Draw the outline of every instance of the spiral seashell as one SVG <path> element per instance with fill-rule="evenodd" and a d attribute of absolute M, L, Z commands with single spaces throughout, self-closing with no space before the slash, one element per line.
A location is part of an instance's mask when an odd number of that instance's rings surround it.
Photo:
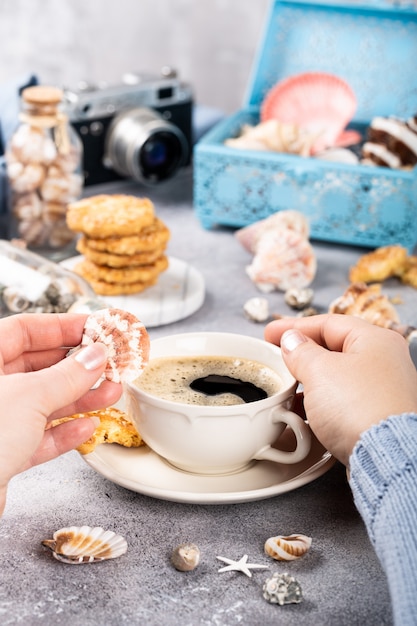
<path fill-rule="evenodd" d="M 99 310 L 90 314 L 86 321 L 81 346 L 89 345 L 94 342 L 102 342 L 108 349 L 108 357 L 104 377 L 116 383 L 131 381 L 138 377 L 141 371 L 148 361 L 149 353 L 149 336 L 143 323 L 132 314 L 126 311 L 112 308 Z"/>
<path fill-rule="evenodd" d="M 198 565 L 200 560 L 200 552 L 199 547 L 192 543 L 188 544 L 186 543 L 178 546 L 174 549 L 171 558 L 171 562 L 174 567 L 179 571 L 191 571 L 195 569 Z"/>
<path fill-rule="evenodd" d="M 275 572 L 272 576 L 266 580 L 263 586 L 263 597 L 270 603 L 282 606 L 286 604 L 297 604 L 301 602 L 303 598 L 301 586 L 295 578 L 286 573 L 282 573 Z"/>
<path fill-rule="evenodd" d="M 63 528 L 55 532 L 52 539 L 42 541 L 42 545 L 50 549 L 54 557 L 60 561 L 71 564 L 79 564 L 95 562 L 119 557 L 127 551 L 127 542 L 123 537 L 111 531 L 107 531 L 100 527 L 94 527 L 84 526 L 80 527 L 72 526 Z"/>
<path fill-rule="evenodd" d="M 267 539 L 264 546 L 265 553 L 272 557 L 273 559 L 281 561 L 288 561 L 297 559 L 304 555 L 310 548 L 312 541 L 310 537 L 300 534 L 293 534 L 288 536 L 278 536 Z"/>

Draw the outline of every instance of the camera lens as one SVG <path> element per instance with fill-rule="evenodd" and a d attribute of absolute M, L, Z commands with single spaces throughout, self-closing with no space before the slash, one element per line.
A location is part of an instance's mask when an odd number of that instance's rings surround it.
<path fill-rule="evenodd" d="M 140 161 L 142 170 L 153 174 L 157 176 L 159 175 L 166 178 L 178 168 L 180 159 L 182 152 L 182 148 L 181 143 L 176 135 L 164 131 L 153 134 L 143 145 L 140 154 Z"/>
<path fill-rule="evenodd" d="M 115 117 L 110 126 L 106 137 L 105 156 L 105 162 L 121 175 L 133 178 L 141 182 L 156 183 L 172 177 L 176 172 L 187 160 L 189 150 L 187 141 L 183 133 L 178 127 L 166 121 L 153 110 L 145 108 L 136 108 L 124 112 Z"/>

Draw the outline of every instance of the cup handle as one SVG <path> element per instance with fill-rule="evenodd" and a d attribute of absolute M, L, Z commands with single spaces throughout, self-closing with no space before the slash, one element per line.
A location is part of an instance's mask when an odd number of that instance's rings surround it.
<path fill-rule="evenodd" d="M 258 451 L 254 457 L 257 460 L 270 460 L 278 463 L 291 464 L 297 463 L 303 460 L 309 453 L 311 446 L 311 432 L 309 427 L 303 419 L 295 413 L 286 409 L 280 408 L 273 420 L 274 423 L 283 422 L 287 424 L 292 430 L 296 438 L 296 447 L 294 451 L 286 451 L 280 450 L 267 446 Z"/>

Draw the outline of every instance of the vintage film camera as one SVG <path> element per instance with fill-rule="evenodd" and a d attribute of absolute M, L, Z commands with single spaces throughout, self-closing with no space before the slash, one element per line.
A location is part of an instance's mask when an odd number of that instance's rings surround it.
<path fill-rule="evenodd" d="M 113 86 L 97 86 L 81 83 L 77 90 L 65 90 L 66 111 L 73 126 L 81 138 L 84 150 L 84 172 L 86 185 L 100 184 L 124 178 L 132 178 L 143 183 L 154 184 L 171 177 L 182 167 L 190 162 L 192 147 L 192 94 L 189 86 L 179 81 L 173 69 L 167 68 L 159 76 L 136 74 L 125 74 L 121 84 Z"/>

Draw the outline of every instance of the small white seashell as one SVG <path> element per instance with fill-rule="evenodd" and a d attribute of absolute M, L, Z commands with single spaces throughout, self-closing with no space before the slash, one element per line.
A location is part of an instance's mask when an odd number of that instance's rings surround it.
<path fill-rule="evenodd" d="M 301 310 L 307 307 L 312 303 L 314 295 L 314 291 L 310 288 L 289 288 L 285 293 L 284 297 L 285 301 L 290 307 L 294 309 Z"/>
<path fill-rule="evenodd" d="M 293 534 L 288 536 L 278 536 L 269 538 L 265 543 L 264 549 L 267 554 L 276 560 L 283 561 L 288 561 L 297 559 L 304 555 L 310 549 L 312 541 L 310 537 L 300 534 Z"/>
<path fill-rule="evenodd" d="M 2 299 L 8 310 L 14 313 L 20 313 L 24 311 L 28 308 L 30 303 L 28 299 L 20 290 L 13 286 L 7 286 L 2 293 Z"/>
<path fill-rule="evenodd" d="M 269 305 L 267 299 L 259 297 L 255 297 L 249 299 L 244 305 L 243 309 L 246 317 L 250 320 L 256 322 L 265 322 L 269 317 Z"/>
<path fill-rule="evenodd" d="M 195 569 L 198 565 L 200 560 L 200 552 L 199 547 L 192 543 L 185 543 L 176 547 L 173 551 L 171 558 L 171 562 L 174 567 L 179 571 L 191 571 Z"/>
<path fill-rule="evenodd" d="M 71 564 L 79 564 L 95 562 L 119 557 L 127 551 L 127 542 L 123 537 L 111 531 L 106 531 L 100 527 L 94 527 L 84 526 L 80 527 L 72 526 L 63 528 L 55 532 L 52 539 L 42 541 L 42 545 L 51 549 L 54 557 L 60 561 Z"/>
<path fill-rule="evenodd" d="M 272 604 L 278 604 L 282 607 L 284 604 L 299 603 L 302 601 L 302 590 L 300 585 L 296 579 L 288 574 L 275 572 L 272 576 L 266 580 L 263 586 L 263 597 Z"/>

